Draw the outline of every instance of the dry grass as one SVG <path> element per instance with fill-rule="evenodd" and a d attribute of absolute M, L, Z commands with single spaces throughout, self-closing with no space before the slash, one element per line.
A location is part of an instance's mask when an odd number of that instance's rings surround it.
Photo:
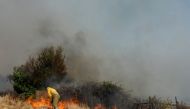
<path fill-rule="evenodd" d="M 73 104 L 67 106 L 63 109 L 91 109 L 89 107 L 85 106 L 81 106 Z M 39 107 L 41 108 L 36 108 L 39 109 L 49 109 L 45 107 Z"/>
<path fill-rule="evenodd" d="M 0 97 L 0 109 L 33 109 L 30 105 L 21 100 L 17 99 L 14 98 L 9 95 L 5 95 L 5 96 Z"/>
<path fill-rule="evenodd" d="M 6 96 L 1 96 L 0 99 L 0 109 L 33 109 L 32 106 L 23 101 L 13 97 L 9 95 L 4 95 Z M 70 105 L 69 105 L 64 108 L 67 109 L 90 109 L 89 107 L 85 106 L 81 106 L 74 104 Z M 38 109 L 48 109 L 44 107 L 40 108 Z"/>

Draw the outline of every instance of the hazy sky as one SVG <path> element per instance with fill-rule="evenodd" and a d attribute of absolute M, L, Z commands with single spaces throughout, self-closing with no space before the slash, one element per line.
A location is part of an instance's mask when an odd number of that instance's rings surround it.
<path fill-rule="evenodd" d="M 190 74 L 190 29 L 190 0 L 31 0 L 0 0 L 0 71 L 2 75 L 8 74 L 12 71 L 12 67 L 23 63 L 31 53 L 35 53 L 36 50 L 48 44 L 59 44 L 63 42 L 62 38 L 66 36 L 67 38 L 72 39 L 78 31 L 84 32 L 87 44 L 84 51 L 89 52 L 83 55 L 97 56 L 98 59 L 102 59 L 101 66 L 97 66 L 99 73 L 98 80 L 112 80 L 122 85 L 127 89 L 132 89 L 136 95 L 141 96 L 153 95 L 173 97 L 178 96 L 183 99 L 190 100 L 189 92 L 190 92 L 189 82 Z M 69 44 L 74 40 L 69 40 Z"/>

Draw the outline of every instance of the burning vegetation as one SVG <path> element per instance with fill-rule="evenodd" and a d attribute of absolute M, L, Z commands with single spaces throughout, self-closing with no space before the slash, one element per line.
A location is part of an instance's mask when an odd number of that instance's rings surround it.
<path fill-rule="evenodd" d="M 51 102 L 51 100 L 44 95 L 45 91 L 48 86 L 56 87 L 60 96 L 60 100 L 58 104 L 59 109 L 69 109 L 70 106 L 74 106 L 76 107 L 72 109 L 77 109 L 76 106 L 81 108 L 89 109 L 126 109 L 131 107 L 132 100 L 130 99 L 130 95 L 119 86 L 113 83 L 108 81 L 102 82 L 95 82 L 91 81 L 87 82 L 76 82 L 75 80 L 68 76 L 69 73 L 66 68 L 65 60 L 65 56 L 63 55 L 63 51 L 62 47 L 52 47 L 52 46 L 43 49 L 35 56 L 29 58 L 29 60 L 24 64 L 20 66 L 14 68 L 13 74 L 9 76 L 15 92 L 17 93 L 20 99 L 24 100 L 24 102 L 29 104 L 35 109 L 42 108 L 40 107 L 45 107 L 49 109 L 53 109 Z M 36 94 L 37 91 L 41 91 L 44 93 L 40 95 Z"/>
<path fill-rule="evenodd" d="M 20 66 L 14 68 L 13 74 L 8 77 L 13 85 L 14 90 L 13 92 L 9 91 L 5 91 L 5 93 L 1 92 L 0 103 L 0 108 L 3 109 L 51 109 L 55 108 L 54 103 L 53 105 L 54 99 L 48 98 L 48 91 L 45 89 L 49 86 L 54 87 L 59 95 L 60 99 L 58 103 L 56 103 L 59 109 L 189 109 L 189 107 L 179 103 L 176 98 L 176 104 L 172 104 L 172 100 L 162 100 L 156 97 L 150 97 L 146 100 L 142 101 L 136 100 L 130 96 L 130 92 L 126 91 L 120 86 L 110 81 L 99 82 L 89 81 L 88 82 L 76 81 L 70 77 L 66 65 L 65 61 L 65 57 L 63 54 L 63 49 L 60 47 L 54 48 L 56 47 L 48 47 L 41 50 L 36 56 L 30 57 L 28 61 L 24 64 Z"/>
<path fill-rule="evenodd" d="M 40 97 L 39 99 L 35 99 L 30 97 L 31 98 L 29 98 L 25 101 L 29 104 L 31 104 L 31 106 L 35 109 L 40 108 L 44 108 L 53 109 L 52 105 L 49 99 L 44 97 Z M 77 106 L 82 108 L 82 104 L 80 107 L 79 102 L 79 101 L 75 99 L 70 99 L 68 100 L 61 100 L 58 104 L 58 108 L 61 109 L 68 109 L 70 105 L 71 106 L 72 105 L 73 106 Z"/>

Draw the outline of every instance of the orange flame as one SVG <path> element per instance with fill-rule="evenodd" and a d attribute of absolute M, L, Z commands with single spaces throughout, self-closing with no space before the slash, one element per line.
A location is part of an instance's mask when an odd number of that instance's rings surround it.
<path fill-rule="evenodd" d="M 104 105 L 100 104 L 98 104 L 93 108 L 96 109 L 107 109 Z M 114 106 L 110 109 L 118 109 L 116 108 L 118 107 Z"/>
<path fill-rule="evenodd" d="M 106 109 L 102 104 L 98 104 L 93 108 L 96 109 Z"/>
<path fill-rule="evenodd" d="M 45 107 L 49 109 L 53 109 L 52 105 L 51 104 L 49 99 L 42 97 L 38 99 L 34 99 L 30 97 L 30 98 L 25 101 L 30 104 L 34 109 L 39 109 L 37 108 Z M 61 100 L 58 104 L 59 109 L 66 109 L 68 105 L 75 104 L 79 104 L 78 100 L 74 99 L 69 99 L 71 100 L 62 101 Z"/>
<path fill-rule="evenodd" d="M 26 102 L 31 105 L 34 109 L 39 109 L 45 107 L 43 108 L 52 109 L 54 108 L 52 106 L 49 99 L 44 97 L 42 97 L 38 99 L 34 99 L 31 97 L 27 99 Z M 58 104 L 59 109 L 69 109 L 67 108 L 71 105 L 78 105 L 78 107 L 80 103 L 77 99 L 73 98 L 72 99 L 66 100 L 61 100 Z M 101 104 L 97 104 L 93 109 L 106 109 L 106 108 L 105 106 Z M 117 109 L 117 107 L 115 106 L 113 106 L 112 109 Z M 90 108 L 86 108 L 84 109 L 88 109 Z"/>

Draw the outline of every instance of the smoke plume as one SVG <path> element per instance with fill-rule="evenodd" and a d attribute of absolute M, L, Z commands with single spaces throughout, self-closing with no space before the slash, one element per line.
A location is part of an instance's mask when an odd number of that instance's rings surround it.
<path fill-rule="evenodd" d="M 171 97 L 178 96 L 188 101 L 190 89 L 188 84 L 190 67 L 190 55 L 189 48 L 190 44 L 189 31 L 189 14 L 188 1 L 168 0 L 117 0 L 107 0 L 103 1 L 99 0 L 95 1 L 91 0 L 57 0 L 53 1 L 49 0 L 1 0 L 0 4 L 0 70 L 1 78 L 3 78 L 12 72 L 13 67 L 25 63 L 29 56 L 34 54 L 40 49 L 46 46 L 53 45 L 59 45 L 63 46 L 65 50 L 66 60 L 70 73 L 75 79 L 82 80 L 95 80 L 93 81 L 110 80 L 120 84 L 127 89 L 132 89 L 135 95 L 142 96 L 154 95 Z M 10 87 L 9 82 L 4 79 L 0 79 L 4 82 L 0 86 L 1 89 L 5 89 L 5 87 Z"/>

